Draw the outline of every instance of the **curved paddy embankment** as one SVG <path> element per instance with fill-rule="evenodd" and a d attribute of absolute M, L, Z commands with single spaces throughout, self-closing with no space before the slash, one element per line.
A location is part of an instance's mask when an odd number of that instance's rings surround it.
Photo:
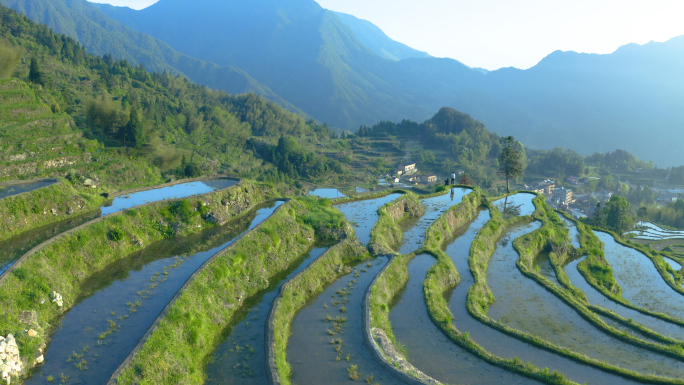
<path fill-rule="evenodd" d="M 147 332 L 162 311 L 194 272 L 208 260 L 228 247 L 242 234 L 258 225 L 270 216 L 283 202 L 271 202 L 247 214 L 235 222 L 221 228 L 208 230 L 209 234 L 201 233 L 186 239 L 175 239 L 171 241 L 162 241 L 105 269 L 106 273 L 100 277 L 94 276 L 87 285 L 95 293 L 72 308 L 64 316 L 45 353 L 45 363 L 26 384 L 43 384 L 49 376 L 53 378 L 67 376 L 73 383 L 106 383 Z M 116 274 L 123 277 L 113 282 L 109 277 Z M 198 251 L 185 251 L 192 248 Z"/>
<path fill-rule="evenodd" d="M 638 250 L 619 244 L 611 234 L 597 231 L 596 235 L 605 245 L 604 251 L 606 259 L 611 266 L 616 280 L 622 289 L 622 297 L 634 305 L 655 312 L 663 313 L 669 316 L 680 319 L 684 318 L 684 295 L 676 291 L 668 284 L 655 266 L 653 261 Z"/>
<path fill-rule="evenodd" d="M 211 361 L 206 368 L 207 377 L 206 384 L 269 384 L 267 366 L 268 351 L 266 340 L 266 332 L 269 313 L 272 305 L 282 284 L 305 269 L 326 251 L 328 247 L 317 247 L 310 251 L 301 261 L 296 268 L 282 273 L 273 279 L 269 288 L 256 295 L 254 299 L 249 301 L 256 304 L 253 306 L 245 305 L 249 310 L 244 313 L 240 322 L 230 331 L 230 335 L 216 350 Z"/>
<path fill-rule="evenodd" d="M 86 226 L 80 227 L 44 243 L 22 258 L 21 264 L 15 264 L 4 276 L 4 280 L 0 288 L 0 306 L 6 316 L 0 318 L 0 332 L 16 335 L 24 367 L 31 368 L 37 364 L 33 360 L 42 355 L 45 345 L 56 332 L 61 319 L 71 308 L 84 298 L 91 296 L 95 291 L 90 285 L 92 277 L 103 274 L 115 262 L 165 238 L 183 237 L 200 232 L 204 229 L 215 227 L 243 214 L 256 203 L 265 200 L 272 192 L 268 189 L 258 188 L 248 182 L 242 182 L 232 188 L 180 201 L 155 203 L 127 211 L 123 214 L 108 216 Z M 52 301 L 51 295 L 53 291 L 61 295 L 63 301 Z M 27 329 L 34 329 L 38 336 L 27 336 Z"/>
<path fill-rule="evenodd" d="M 413 200 L 410 195 L 391 194 L 367 200 L 343 203 L 336 206 L 353 226 L 356 238 L 349 238 L 339 245 L 335 246 L 310 267 L 284 285 L 272 311 L 273 329 L 278 324 L 281 330 L 273 330 L 273 357 L 271 362 L 272 382 L 286 384 L 295 381 L 301 383 L 316 383 L 322 381 L 333 383 L 345 383 L 351 378 L 363 378 L 371 383 L 378 381 L 387 383 L 392 376 L 375 361 L 365 345 L 363 338 L 364 322 L 362 304 L 366 288 L 388 260 L 384 257 L 364 264 L 358 263 L 372 258 L 365 246 L 371 242 L 371 232 L 380 244 L 391 242 L 378 235 L 377 229 L 381 220 L 380 212 L 386 212 L 387 208 L 396 206 L 398 215 L 403 216 Z M 357 250 L 346 255 L 340 253 L 343 248 Z M 296 295 L 303 288 L 308 288 L 304 297 Z M 353 270 L 349 265 L 357 265 Z"/>
<path fill-rule="evenodd" d="M 541 224 L 536 222 L 529 225 L 522 225 L 512 228 L 509 233 L 510 240 L 499 246 L 491 258 L 487 272 L 488 284 L 496 301 L 489 307 L 488 316 L 492 319 L 511 328 L 548 342 L 562 349 L 576 353 L 613 366 L 630 370 L 646 375 L 656 375 L 668 377 L 675 381 L 684 375 L 684 361 L 661 355 L 627 343 L 612 337 L 584 318 L 574 309 L 531 279 L 517 273 L 514 268 L 519 257 L 511 242 L 515 239 L 536 230 Z"/>
<path fill-rule="evenodd" d="M 175 200 L 204 194 L 225 189 L 238 183 L 238 180 L 230 178 L 217 178 L 185 182 L 181 181 L 155 187 L 148 187 L 118 194 L 110 205 L 92 207 L 89 212 L 82 212 L 87 208 L 88 204 L 72 197 L 74 208 L 68 208 L 63 220 L 56 222 L 51 222 L 39 228 L 35 228 L 21 233 L 5 241 L 0 242 L 0 283 L 4 278 L 4 272 L 11 268 L 24 254 L 29 253 L 32 249 L 53 238 L 69 231 L 95 223 L 101 217 L 121 212 L 121 211 L 165 200 Z M 49 215 L 57 215 L 56 219 L 61 217 L 58 211 L 51 209 Z M 60 193 L 66 190 L 73 189 L 73 185 L 59 189 Z M 48 189 L 40 189 L 39 194 L 49 194 Z M 65 198 L 57 194 L 56 202 Z M 38 204 L 35 198 L 28 201 Z M 52 187 L 57 182 L 47 185 Z M 35 211 L 36 206 L 31 210 Z M 16 214 L 20 216 L 26 215 Z"/>

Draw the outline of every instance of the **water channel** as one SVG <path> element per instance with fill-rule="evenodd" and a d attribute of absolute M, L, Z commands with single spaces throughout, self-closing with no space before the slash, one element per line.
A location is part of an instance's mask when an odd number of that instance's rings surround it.
<path fill-rule="evenodd" d="M 56 184 L 59 181 L 55 179 L 48 179 L 39 181 L 23 183 L 16 184 L 4 185 L 0 182 L 0 199 L 2 199 L 11 196 L 20 194 Z"/>
<path fill-rule="evenodd" d="M 513 240 L 540 227 L 539 221 L 533 223 L 514 226 L 510 228 L 490 260 L 487 276 L 488 283 L 496 300 L 489 310 L 490 318 L 516 329 L 592 358 L 617 366 L 637 371 L 644 374 L 655 374 L 675 378 L 684 377 L 684 362 L 668 357 L 628 344 L 610 336 L 583 318 L 573 309 L 533 280 L 522 275 L 515 266 L 519 256 L 512 245 Z"/>
<path fill-rule="evenodd" d="M 449 308 L 454 317 L 454 325 L 459 331 L 470 333 L 468 337 L 493 354 L 506 359 L 518 358 L 524 362 L 529 362 L 540 368 L 548 368 L 552 371 L 558 371 L 571 380 L 580 383 L 607 385 L 637 384 L 637 382 L 585 365 L 548 351 L 535 347 L 483 324 L 471 316 L 466 307 L 467 294 L 474 281 L 468 262 L 470 247 L 477 233 L 490 218 L 489 212 L 482 211 L 466 232 L 447 247 L 446 252 L 454 263 L 461 277 L 461 281 L 457 288 L 449 296 Z M 486 367 L 478 366 L 479 372 L 488 375 Z M 509 274 L 518 268 L 514 267 L 509 268 Z M 520 275 L 516 275 L 517 279 L 527 279 Z M 481 383 L 498 383 L 484 381 Z"/>
<path fill-rule="evenodd" d="M 464 196 L 473 191 L 471 189 L 461 188 L 452 188 L 449 193 L 438 196 L 419 200 L 425 211 L 424 215 L 419 218 L 405 220 L 401 222 L 400 226 L 404 231 L 402 243 L 398 251 L 401 254 L 407 254 L 421 247 L 425 237 L 427 228 L 446 211 L 453 206 L 461 203 Z"/>
<path fill-rule="evenodd" d="M 676 318 L 684 318 L 684 296 L 673 289 L 666 283 L 650 259 L 639 251 L 619 244 L 610 234 L 596 231 L 596 235 L 605 245 L 604 249 L 606 258 L 612 268 L 616 280 L 622 289 L 623 297 L 634 305 L 651 311 L 664 313 Z"/>
<path fill-rule="evenodd" d="M 175 239 L 162 241 L 123 259 L 104 269 L 102 274 L 92 277 L 84 286 L 84 298 L 65 315 L 45 354 L 45 363 L 26 384 L 44 384 L 49 375 L 55 378 L 69 377 L 69 383 L 104 384 L 138 343 L 165 307 L 192 274 L 209 259 L 229 246 L 241 234 L 259 224 L 271 215 L 284 202 L 276 201 L 261 205 L 249 214 L 222 228 L 211 229 L 198 235 L 179 240 Z"/>
<path fill-rule="evenodd" d="M 228 339 L 215 350 L 213 359 L 206 369 L 207 377 L 206 384 L 240 384 L 269 385 L 269 380 L 266 371 L 267 354 L 265 340 L 265 334 L 266 324 L 272 304 L 282 284 L 309 266 L 312 262 L 326 251 L 327 247 L 313 248 L 296 267 L 271 279 L 272 284 L 269 288 L 256 295 L 246 303 L 243 307 L 250 310 L 242 316 L 242 320 L 231 330 Z M 254 302 L 257 305 L 251 306 Z"/>
<path fill-rule="evenodd" d="M 403 194 L 394 193 L 382 197 L 368 200 L 355 201 L 337 205 L 335 207 L 340 210 L 355 230 L 355 235 L 360 242 L 364 245 L 368 245 L 370 241 L 370 234 L 373 227 L 378 219 L 378 209 L 386 204 L 395 200 Z"/>
<path fill-rule="evenodd" d="M 142 191 L 121 196 L 114 198 L 112 204 L 101 208 L 102 217 L 113 213 L 128 209 L 148 203 L 171 199 L 178 199 L 185 198 L 227 188 L 238 183 L 235 179 L 220 178 L 219 179 L 191 182 Z"/>

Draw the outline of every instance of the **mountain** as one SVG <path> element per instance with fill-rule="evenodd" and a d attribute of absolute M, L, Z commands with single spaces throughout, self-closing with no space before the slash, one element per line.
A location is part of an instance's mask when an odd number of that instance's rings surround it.
<path fill-rule="evenodd" d="M 352 130 L 381 121 L 409 119 L 422 122 L 444 105 L 465 112 L 501 136 L 513 135 L 533 148 L 567 147 L 585 155 L 621 148 L 663 166 L 682 164 L 678 146 L 684 139 L 682 103 L 684 99 L 684 84 L 681 72 L 684 54 L 682 37 L 663 43 L 624 46 L 608 56 L 556 51 L 529 70 L 506 68 L 491 72 L 470 68 L 453 59 L 433 58 L 393 41 L 370 23 L 323 9 L 312 0 L 257 0 L 248 2 L 235 0 L 162 0 L 141 11 L 104 5 L 89 5 L 85 13 L 85 0 L 0 0 L 28 10 L 38 4 L 59 4 L 73 12 L 71 18 L 84 26 L 77 30 L 81 42 L 93 52 L 97 51 L 99 42 L 112 35 L 112 26 L 139 33 L 182 54 L 188 60 L 196 60 L 236 71 L 243 85 L 231 88 L 238 80 L 226 81 L 219 71 L 181 70 L 193 80 L 232 92 L 236 88 L 263 87 L 272 93 L 269 97 L 292 110 L 296 109 L 332 126 Z M 69 23 L 60 23 L 55 7 L 44 6 L 44 12 L 26 12 L 33 18 L 61 28 Z M 121 56 L 137 49 L 135 38 L 130 40 L 117 51 Z M 150 61 L 160 55 L 150 50 Z M 183 67 L 167 59 L 173 68 Z M 96 28 L 87 23 L 96 18 Z"/>
<path fill-rule="evenodd" d="M 55 31 L 74 38 L 87 48 L 89 52 L 98 55 L 110 54 L 116 59 L 125 60 L 133 64 L 144 64 L 147 69 L 157 72 L 165 71 L 186 76 L 195 82 L 235 94 L 252 92 L 274 101 L 295 112 L 303 112 L 281 98 L 266 86 L 258 82 L 243 70 L 231 67 L 223 67 L 185 55 L 173 49 L 167 44 L 146 34 L 136 31 L 105 15 L 95 5 L 82 0 L 0 0 L 1 4 L 25 14 L 34 21 L 47 25 Z"/>
<path fill-rule="evenodd" d="M 537 119 L 536 124 L 531 124 L 525 133 L 520 126 L 515 134 L 534 147 L 562 146 L 586 154 L 598 151 L 603 152 L 621 148 L 634 153 L 643 159 L 650 159 L 661 165 L 678 165 L 684 160 L 678 154 L 678 143 L 684 143 L 684 110 L 680 107 L 684 102 L 684 75 L 681 70 L 684 66 L 684 35 L 662 43 L 652 42 L 641 46 L 634 44 L 624 46 L 611 54 L 603 55 L 556 51 L 529 70 L 503 69 L 489 73 L 483 88 L 501 99 L 510 101 L 520 110 Z M 505 121 L 496 124 L 484 119 L 490 129 L 496 131 L 504 127 Z"/>
<path fill-rule="evenodd" d="M 452 59 L 413 58 L 397 61 L 380 56 L 374 50 L 384 50 L 395 56 L 426 56 L 399 44 L 390 44 L 390 39 L 363 23 L 321 8 L 314 0 L 262 0 L 249 2 L 234 0 L 207 0 L 200 2 L 188 0 L 163 0 L 141 11 L 104 5 L 100 7 L 105 14 L 135 29 L 151 35 L 170 44 L 173 48 L 188 55 L 225 66 L 240 67 L 281 96 L 319 120 L 341 128 L 355 130 L 362 124 L 373 124 L 379 120 L 424 119 L 443 106 L 447 94 L 453 94 L 455 84 L 444 79 L 456 79 L 459 88 L 482 74 Z M 375 42 L 369 47 L 361 40 Z M 351 29 L 347 23 L 358 26 Z"/>
<path fill-rule="evenodd" d="M 336 12 L 336 14 L 343 23 L 352 30 L 358 39 L 367 47 L 380 56 L 384 58 L 396 61 L 412 58 L 430 58 L 431 56 L 425 52 L 416 50 L 402 43 L 393 40 L 386 35 L 380 28 L 368 21 L 359 19 L 352 15 Z"/>

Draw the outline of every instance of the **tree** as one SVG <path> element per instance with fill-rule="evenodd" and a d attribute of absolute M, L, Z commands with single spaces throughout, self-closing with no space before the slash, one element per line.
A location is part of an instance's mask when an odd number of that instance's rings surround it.
<path fill-rule="evenodd" d="M 607 215 L 606 224 L 608 228 L 620 234 L 632 228 L 634 224 L 634 220 L 630 212 L 630 203 L 624 198 L 618 195 L 613 195 L 607 204 Z"/>
<path fill-rule="evenodd" d="M 11 47 L 0 43 L 0 77 L 10 77 L 17 66 L 19 64 L 24 53 L 22 49 L 17 47 Z"/>
<path fill-rule="evenodd" d="M 499 174 L 505 176 L 506 180 L 506 189 L 507 193 L 510 193 L 510 179 L 516 178 L 523 175 L 524 168 L 522 152 L 522 146 L 511 136 L 500 138 L 501 147 L 501 151 L 499 155 Z"/>
<path fill-rule="evenodd" d="M 145 140 L 144 125 L 136 108 L 131 108 L 129 118 L 128 124 L 123 128 L 121 137 L 124 147 L 129 141 L 131 146 L 137 148 L 141 148 L 145 144 Z"/>
<path fill-rule="evenodd" d="M 43 84 L 43 77 L 41 72 L 39 66 L 37 59 L 35 57 L 31 59 L 29 75 L 29 78 L 28 76 L 29 81 L 35 84 Z"/>

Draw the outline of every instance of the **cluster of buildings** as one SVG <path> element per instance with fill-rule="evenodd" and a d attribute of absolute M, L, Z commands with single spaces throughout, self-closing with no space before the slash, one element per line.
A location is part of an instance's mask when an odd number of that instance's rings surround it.
<path fill-rule="evenodd" d="M 398 166 L 393 175 L 385 175 L 384 178 L 387 182 L 393 183 L 413 184 L 421 183 L 428 184 L 437 182 L 437 176 L 433 173 L 427 173 L 423 174 L 419 173 L 415 162 L 404 162 Z"/>

